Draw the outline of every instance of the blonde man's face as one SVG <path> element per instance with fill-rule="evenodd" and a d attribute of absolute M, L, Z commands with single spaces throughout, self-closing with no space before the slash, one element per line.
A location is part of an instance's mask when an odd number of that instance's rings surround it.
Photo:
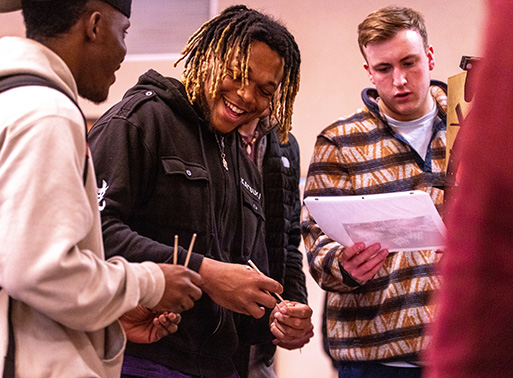
<path fill-rule="evenodd" d="M 366 60 L 364 67 L 367 71 L 370 80 L 375 86 L 381 99 L 380 107 L 384 113 L 393 118 L 402 121 L 410 121 L 421 117 L 429 112 L 433 106 L 433 99 L 429 92 L 430 82 L 430 71 L 434 68 L 435 60 L 432 46 L 424 47 L 423 39 L 417 31 L 411 30 L 402 30 L 393 38 L 384 42 L 367 45 L 364 49 Z"/>

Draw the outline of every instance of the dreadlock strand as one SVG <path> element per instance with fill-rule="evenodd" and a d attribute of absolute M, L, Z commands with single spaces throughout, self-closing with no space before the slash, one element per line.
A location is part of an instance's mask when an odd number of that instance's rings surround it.
<path fill-rule="evenodd" d="M 219 39 L 215 50 L 215 54 L 218 55 L 219 55 L 219 51 L 223 45 L 226 46 L 224 43 L 226 35 L 230 30 L 230 25 L 229 23 L 224 29 Z M 223 49 L 224 51 L 224 46 Z"/>
<path fill-rule="evenodd" d="M 286 100 L 286 105 L 285 112 L 286 110 L 287 128 L 287 134 L 292 128 L 293 103 L 294 103 L 296 97 L 299 90 L 299 83 L 300 73 L 298 69 L 294 72 L 292 84 L 293 85 L 289 86 L 288 97 Z"/>
<path fill-rule="evenodd" d="M 249 47 L 247 46 L 246 45 L 245 51 L 241 56 L 241 62 L 240 60 L 241 70 L 241 88 L 243 88 L 249 84 L 249 60 L 251 52 Z"/>

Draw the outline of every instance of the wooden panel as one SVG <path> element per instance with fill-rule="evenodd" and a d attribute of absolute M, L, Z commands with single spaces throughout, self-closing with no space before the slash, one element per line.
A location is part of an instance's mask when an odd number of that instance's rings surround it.
<path fill-rule="evenodd" d="M 448 78 L 448 91 L 447 114 L 447 156 L 446 160 L 448 165 L 450 160 L 450 156 L 454 142 L 461 126 L 461 122 L 469 112 L 471 104 L 464 99 L 465 87 L 465 83 L 467 75 L 467 71 L 465 71 Z"/>

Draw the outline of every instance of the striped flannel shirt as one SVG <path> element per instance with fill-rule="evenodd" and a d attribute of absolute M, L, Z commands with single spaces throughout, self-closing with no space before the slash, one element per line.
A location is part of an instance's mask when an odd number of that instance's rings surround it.
<path fill-rule="evenodd" d="M 303 205 L 301 229 L 305 244 L 311 275 L 328 294 L 328 301 L 326 310 L 328 341 L 331 356 L 340 361 L 361 361 L 376 362 L 399 361 L 418 361 L 420 352 L 426 348 L 425 326 L 433 320 L 434 307 L 430 299 L 439 286 L 439 278 L 436 266 L 441 255 L 432 250 L 390 253 L 383 266 L 372 279 L 366 282 L 357 282 L 337 262 L 344 247 L 325 235 L 309 214 L 307 208 Z M 425 159 L 421 158 L 405 139 L 393 131 L 379 112 L 376 89 L 367 89 L 361 92 L 365 107 L 347 118 L 338 120 L 323 130 L 317 139 L 305 186 L 305 196 L 359 195 L 414 190 L 422 190 L 429 193 L 438 211 L 442 214 L 443 192 L 445 181 L 446 129 L 446 84 L 432 80 L 431 93 L 437 104 L 437 113 L 434 121 L 432 138 Z"/>

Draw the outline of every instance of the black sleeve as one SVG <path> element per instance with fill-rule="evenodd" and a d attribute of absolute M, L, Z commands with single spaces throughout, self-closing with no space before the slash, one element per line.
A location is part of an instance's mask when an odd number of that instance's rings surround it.
<path fill-rule="evenodd" d="M 174 248 L 141 235 L 133 229 L 132 225 L 139 210 L 144 207 L 151 193 L 158 165 L 155 153 L 141 135 L 141 129 L 126 117 L 115 116 L 116 112 L 112 110 L 97 121 L 90 131 L 88 137 L 99 189 L 99 204 L 101 212 L 103 234 L 106 257 L 121 255 L 132 262 L 153 261 L 158 263 L 172 262 Z M 191 258 L 189 265 L 191 269 L 198 271 L 203 257 L 195 254 Z M 180 247 L 178 249 L 179 262 L 183 264 L 187 251 Z"/>

